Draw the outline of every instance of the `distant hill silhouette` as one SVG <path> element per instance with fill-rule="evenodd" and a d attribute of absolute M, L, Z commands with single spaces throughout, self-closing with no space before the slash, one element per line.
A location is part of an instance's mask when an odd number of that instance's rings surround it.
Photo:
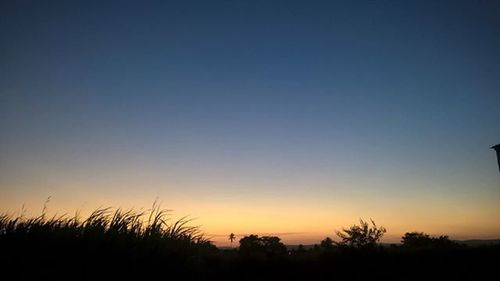
<path fill-rule="evenodd" d="M 491 245 L 500 245 L 500 239 L 471 239 L 469 240 L 455 240 L 455 242 L 466 245 L 470 247 L 488 246 Z"/>
<path fill-rule="evenodd" d="M 471 247 L 489 246 L 492 245 L 500 245 L 500 239 L 471 239 L 467 240 L 451 240 L 459 244 L 465 245 Z M 309 250 L 314 248 L 315 244 L 289 244 L 285 244 L 288 250 L 295 250 L 299 249 L 299 246 L 301 245 L 304 249 Z M 391 247 L 396 246 L 402 244 L 399 242 L 395 243 L 380 243 L 380 246 L 385 247 Z M 221 249 L 230 249 L 230 247 L 218 247 Z"/>

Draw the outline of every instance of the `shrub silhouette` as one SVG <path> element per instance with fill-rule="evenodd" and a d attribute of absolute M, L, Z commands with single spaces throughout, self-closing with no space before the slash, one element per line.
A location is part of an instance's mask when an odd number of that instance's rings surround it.
<path fill-rule="evenodd" d="M 347 229 L 345 228 L 341 231 L 337 231 L 336 234 L 343 240 L 337 244 L 341 246 L 345 246 L 355 248 L 367 248 L 376 246 L 377 244 L 383 236 L 386 230 L 383 226 L 377 227 L 374 221 L 370 219 L 372 226 L 370 227 L 368 223 L 360 218 L 360 225 L 354 225 Z"/>
<path fill-rule="evenodd" d="M 455 247 L 459 246 L 459 244 L 450 240 L 448 236 L 444 235 L 437 237 L 430 237 L 429 235 L 422 232 L 407 232 L 402 238 L 402 247 L 417 249 L 430 248 L 434 249 L 439 248 L 446 248 Z"/>
<path fill-rule="evenodd" d="M 330 250 L 334 248 L 334 242 L 330 237 L 326 237 L 325 239 L 320 242 L 320 248 L 324 250 Z"/>
<path fill-rule="evenodd" d="M 422 232 L 407 232 L 402 238 L 402 246 L 412 248 L 418 248 L 427 247 L 431 245 L 432 245 L 432 240 L 429 235 L 426 234 Z"/>
<path fill-rule="evenodd" d="M 239 245 L 240 243 L 239 250 L 242 253 L 261 252 L 263 247 L 260 242 L 260 238 L 256 235 L 251 235 L 245 236 L 239 240 Z"/>
<path fill-rule="evenodd" d="M 305 253 L 306 251 L 306 250 L 303 244 L 299 244 L 296 251 L 299 253 Z"/>
<path fill-rule="evenodd" d="M 257 235 L 250 235 L 246 236 L 239 240 L 240 245 L 239 250 L 241 254 L 246 255 L 260 254 L 264 254 L 270 257 L 279 256 L 285 255 L 287 251 L 286 246 L 282 243 L 280 238 L 275 236 L 266 236 L 260 237 Z"/>

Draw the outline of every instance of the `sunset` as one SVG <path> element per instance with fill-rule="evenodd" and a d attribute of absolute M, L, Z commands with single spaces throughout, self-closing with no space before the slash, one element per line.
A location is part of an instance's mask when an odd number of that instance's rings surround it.
<path fill-rule="evenodd" d="M 77 215 L 83 219 L 102 208 L 148 212 L 157 207 L 166 210 L 170 222 L 186 219 L 222 255 L 245 255 L 240 240 L 251 235 L 280 238 L 289 251 L 299 244 L 312 247 L 330 236 L 335 245 L 342 245 L 340 232 L 363 221 L 376 223 L 384 229 L 372 244 L 400 246 L 403 235 L 414 232 L 455 241 L 500 241 L 500 159 L 495 152 L 500 141 L 500 4 L 495 1 L 442 1 L 3 1 L 0 5 L 0 209 L 0 236 L 8 232 L 1 225 L 11 219 L 71 217 Z"/>

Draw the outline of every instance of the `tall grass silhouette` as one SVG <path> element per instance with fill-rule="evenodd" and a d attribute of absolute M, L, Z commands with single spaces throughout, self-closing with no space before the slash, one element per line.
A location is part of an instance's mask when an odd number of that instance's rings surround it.
<path fill-rule="evenodd" d="M 33 218 L 25 218 L 22 214 L 16 217 L 8 214 L 4 214 L 0 215 L 0 235 L 7 237 L 10 236 L 19 236 L 52 235 L 60 237 L 80 239 L 85 238 L 111 238 L 115 239 L 122 238 L 138 240 L 149 240 L 153 239 L 165 241 L 171 241 L 180 242 L 193 245 L 211 245 L 211 242 L 203 233 L 198 226 L 192 226 L 188 224 L 193 221 L 187 217 L 183 217 L 177 220 L 172 221 L 170 217 L 170 210 L 161 209 L 159 204 L 155 202 L 149 211 L 137 211 L 133 209 L 124 210 L 120 208 L 115 209 L 111 208 L 100 208 L 92 212 L 87 218 L 83 219 L 79 217 L 78 213 L 71 217 L 64 215 L 47 218 L 45 208 L 41 215 Z"/>
<path fill-rule="evenodd" d="M 204 268 L 202 261 L 217 249 L 201 230 L 199 226 L 193 226 L 190 218 L 173 219 L 171 211 L 163 209 L 155 202 L 152 208 L 146 211 L 139 211 L 132 209 L 110 208 L 99 208 L 83 218 L 76 214 L 72 216 L 63 215 L 48 217 L 45 208 L 41 215 L 34 217 L 26 217 L 22 214 L 17 216 L 5 214 L 0 215 L 0 269 L 8 269 L 25 277 L 11 279 L 28 280 L 35 278 L 39 280 L 88 280 L 157 277 L 166 274 L 194 279 Z"/>

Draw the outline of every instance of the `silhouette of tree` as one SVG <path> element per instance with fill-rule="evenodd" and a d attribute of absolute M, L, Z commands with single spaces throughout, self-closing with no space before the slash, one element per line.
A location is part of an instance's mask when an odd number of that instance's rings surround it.
<path fill-rule="evenodd" d="M 231 248 L 233 248 L 233 242 L 235 239 L 236 238 L 234 233 L 231 233 L 228 238 L 229 239 L 231 244 Z"/>
<path fill-rule="evenodd" d="M 437 248 L 445 248 L 456 247 L 460 246 L 459 244 L 449 239 L 450 238 L 446 235 L 442 235 L 438 237 L 433 237 L 434 246 Z"/>
<path fill-rule="evenodd" d="M 432 244 L 432 240 L 429 235 L 426 234 L 422 232 L 407 232 L 402 238 L 402 246 L 412 248 L 419 248 L 426 247 Z"/>
<path fill-rule="evenodd" d="M 402 238 L 402 246 L 408 248 L 418 249 L 427 248 L 447 248 L 459 246 L 459 244 L 455 242 L 450 240 L 448 236 L 444 235 L 437 237 L 430 237 L 429 235 L 422 232 L 407 232 Z"/>
<path fill-rule="evenodd" d="M 334 242 L 330 237 L 326 237 L 325 239 L 320 242 L 320 248 L 324 250 L 329 250 L 333 249 L 334 243 Z"/>
<path fill-rule="evenodd" d="M 299 244 L 297 248 L 297 252 L 299 253 L 303 253 L 307 251 L 306 250 L 303 244 Z"/>
<path fill-rule="evenodd" d="M 360 225 L 354 225 L 347 229 L 345 228 L 341 231 L 337 231 L 336 233 L 342 240 L 338 245 L 357 248 L 361 248 L 374 247 L 380 240 L 383 236 L 387 230 L 383 226 L 377 227 L 374 221 L 370 219 L 372 226 L 370 227 L 368 222 L 364 221 L 360 218 Z"/>
<path fill-rule="evenodd" d="M 253 235 L 246 236 L 240 239 L 239 242 L 240 245 L 239 248 L 240 253 L 245 254 L 249 253 L 262 252 L 263 250 L 262 244 L 260 242 L 260 238 L 256 235 L 251 234 Z"/>
<path fill-rule="evenodd" d="M 269 256 L 280 256 L 286 254 L 287 250 L 285 245 L 281 242 L 279 237 L 273 236 L 266 236 L 260 237 L 256 235 L 250 235 L 246 236 L 239 240 L 240 245 L 239 250 L 241 254 L 252 254 L 257 253 L 265 254 Z"/>
<path fill-rule="evenodd" d="M 264 236 L 260 238 L 264 249 L 268 256 L 279 256 L 284 255 L 287 253 L 287 249 L 285 245 L 282 243 L 280 238 L 275 236 Z"/>

